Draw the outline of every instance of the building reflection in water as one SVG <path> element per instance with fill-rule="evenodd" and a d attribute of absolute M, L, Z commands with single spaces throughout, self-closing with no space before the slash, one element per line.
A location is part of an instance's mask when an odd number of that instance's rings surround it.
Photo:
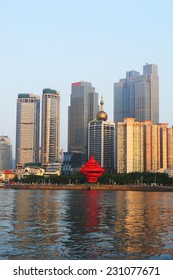
<path fill-rule="evenodd" d="M 16 193 L 14 206 L 13 211 L 14 215 L 13 230 L 11 233 L 15 236 L 14 245 L 17 249 L 14 251 L 20 251 L 22 255 L 24 250 L 27 251 L 26 259 L 31 258 L 35 255 L 37 259 L 45 259 L 50 253 L 46 249 L 53 245 L 58 243 L 58 239 L 62 235 L 58 233 L 63 231 L 63 227 L 59 221 L 61 221 L 61 199 L 57 199 L 57 192 L 54 200 L 54 191 L 47 190 L 43 191 L 32 191 L 29 193 L 24 190 L 22 191 L 17 191 Z M 52 250 L 51 252 L 52 258 L 58 257 L 58 250 Z M 58 226 L 62 228 L 58 230 Z M 15 240 L 20 241 L 21 242 L 15 242 Z M 15 253 L 14 256 L 15 259 Z"/>
<path fill-rule="evenodd" d="M 170 247 L 165 248 L 165 240 L 169 234 L 171 234 L 173 227 L 173 209 L 172 200 L 168 199 L 168 193 L 162 193 L 158 195 L 158 193 L 142 192 L 126 192 L 124 198 L 124 193 L 120 192 L 117 195 L 117 201 L 124 201 L 124 203 L 120 203 L 117 209 L 118 218 L 115 223 L 115 231 L 116 237 L 119 237 L 119 241 L 121 245 L 120 250 L 125 253 L 122 255 L 127 255 L 129 259 L 140 258 L 138 259 L 150 258 L 154 258 L 160 256 L 164 253 L 164 255 L 173 255 L 172 248 L 173 242 Z M 167 218 L 171 216 L 171 220 Z"/>
<path fill-rule="evenodd" d="M 82 193 L 83 198 L 80 206 L 78 203 L 72 204 L 73 198 L 69 196 L 69 202 L 70 208 L 67 216 L 74 223 L 69 233 L 71 237 L 71 252 L 73 252 L 75 242 L 80 250 L 80 254 L 82 258 L 89 258 L 92 250 L 92 259 L 151 259 L 164 257 L 165 258 L 173 258 L 173 253 L 172 249 L 173 245 L 172 235 L 173 229 L 173 205 L 172 196 L 167 193 L 137 192 L 113 192 L 91 191 Z M 76 220 L 73 219 L 75 215 Z M 79 235 L 82 232 L 79 239 Z"/>
<path fill-rule="evenodd" d="M 173 193 L 136 192 L 92 191 L 77 191 L 21 190 L 12 191 L 8 190 L 1 190 L 0 205 L 0 216 L 2 221 L 0 241 L 1 245 L 0 251 L 2 259 L 151 259 L 168 258 L 173 259 Z"/>

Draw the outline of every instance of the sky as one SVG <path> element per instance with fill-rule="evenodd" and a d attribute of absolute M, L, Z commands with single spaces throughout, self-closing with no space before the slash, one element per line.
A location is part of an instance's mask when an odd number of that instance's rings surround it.
<path fill-rule="evenodd" d="M 70 103 L 71 83 L 83 80 L 91 82 L 99 94 L 99 98 L 103 96 L 105 104 L 104 108 L 110 119 L 113 119 L 113 84 L 126 76 L 126 71 L 135 70 L 142 74 L 144 64 L 153 63 L 158 65 L 159 75 L 160 107 L 160 122 L 167 122 L 171 127 L 173 123 L 173 115 L 172 111 L 173 97 L 173 34 L 172 30 L 173 24 L 173 0 L 147 0 L 143 1 L 131 0 L 40 0 L 0 0 L 0 135 L 8 135 L 11 139 L 14 153 L 15 149 L 16 103 L 18 93 L 34 93 L 42 96 L 42 89 L 48 87 L 60 91 L 61 95 L 61 145 L 66 151 L 67 143 L 67 131 L 68 109 Z"/>

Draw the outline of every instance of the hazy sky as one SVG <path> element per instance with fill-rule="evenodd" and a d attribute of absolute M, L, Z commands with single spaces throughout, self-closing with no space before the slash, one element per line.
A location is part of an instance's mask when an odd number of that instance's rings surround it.
<path fill-rule="evenodd" d="M 171 127 L 173 123 L 173 115 L 172 111 L 173 95 L 173 0 L 147 0 L 143 1 L 131 0 L 52 0 L 0 0 L 0 96 L 0 134 L 7 135 L 11 138 L 15 151 L 16 101 L 18 93 L 35 93 L 41 96 L 43 88 L 48 87 L 61 91 L 61 147 L 67 148 L 67 112 L 70 101 L 71 83 L 83 80 L 92 82 L 98 93 L 104 96 L 105 108 L 111 120 L 113 116 L 113 83 L 124 77 L 126 72 L 133 69 L 142 73 L 142 68 L 145 63 L 155 63 L 159 66 L 160 89 L 160 122 L 168 122 Z"/>

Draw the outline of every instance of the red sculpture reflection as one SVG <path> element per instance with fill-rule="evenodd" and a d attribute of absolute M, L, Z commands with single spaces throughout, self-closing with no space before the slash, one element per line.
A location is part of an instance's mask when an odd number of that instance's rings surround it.
<path fill-rule="evenodd" d="M 87 163 L 86 161 L 86 164 L 81 167 L 80 172 L 86 176 L 87 180 L 89 183 L 93 183 L 97 182 L 99 177 L 103 175 L 104 171 L 104 169 L 100 167 L 98 163 L 94 158 L 92 155 Z"/>
<path fill-rule="evenodd" d="M 101 195 L 100 191 L 96 190 L 91 190 L 87 192 L 86 193 L 85 195 L 87 199 L 86 216 L 86 226 L 88 231 L 91 232 L 95 232 L 99 231 L 100 216 L 102 212 L 100 201 L 100 195 Z"/>

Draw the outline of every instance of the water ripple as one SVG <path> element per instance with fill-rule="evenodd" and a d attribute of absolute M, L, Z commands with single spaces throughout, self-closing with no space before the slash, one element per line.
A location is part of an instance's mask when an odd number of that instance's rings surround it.
<path fill-rule="evenodd" d="M 0 247 L 0 259 L 7 259 L 94 259 L 173 259 L 173 193 L 167 193 L 128 192 L 98 191 L 70 191 L 4 190 L 0 189 L 0 214 L 1 224 Z"/>

